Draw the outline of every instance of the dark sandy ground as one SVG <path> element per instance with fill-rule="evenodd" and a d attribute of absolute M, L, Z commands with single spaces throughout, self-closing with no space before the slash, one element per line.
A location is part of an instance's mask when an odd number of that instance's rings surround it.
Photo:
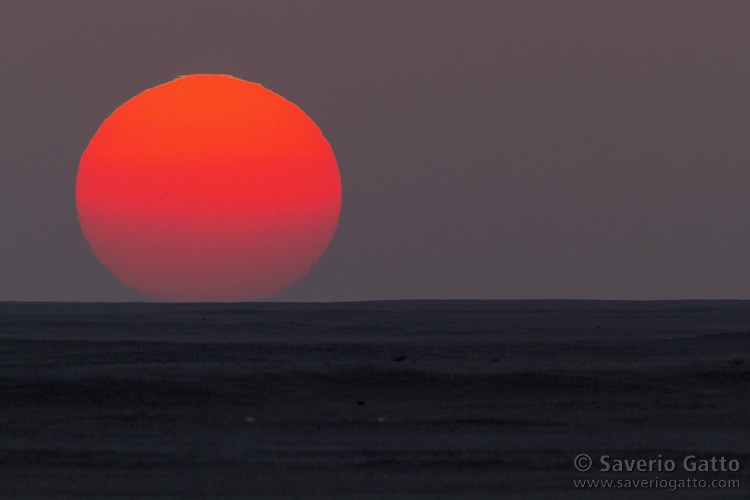
<path fill-rule="evenodd" d="M 249 499 L 480 499 L 655 498 L 750 499 L 750 302 L 417 301 L 368 303 L 215 305 L 0 303 L 0 499 L 182 498 Z M 697 488 L 575 488 L 574 480 L 589 479 L 654 480 L 741 481 L 739 488 Z M 674 459 L 675 472 L 601 472 L 601 455 L 619 459 Z M 693 472 L 682 470 L 684 456 L 738 460 L 739 472 Z M 593 458 L 592 472 L 578 472 L 573 459 L 583 452 Z"/>

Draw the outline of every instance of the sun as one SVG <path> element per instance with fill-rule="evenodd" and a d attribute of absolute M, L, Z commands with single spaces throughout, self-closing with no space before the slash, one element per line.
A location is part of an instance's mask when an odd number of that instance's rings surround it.
<path fill-rule="evenodd" d="M 308 273 L 326 249 L 336 231 L 341 207 L 341 181 L 333 151 L 315 123 L 297 106 L 260 85 L 225 75 L 190 75 L 147 90 L 118 107 L 99 128 L 81 157 L 76 186 L 76 203 L 82 231 L 96 257 L 119 281 L 152 297 L 172 301 L 246 301 L 274 295 Z"/>

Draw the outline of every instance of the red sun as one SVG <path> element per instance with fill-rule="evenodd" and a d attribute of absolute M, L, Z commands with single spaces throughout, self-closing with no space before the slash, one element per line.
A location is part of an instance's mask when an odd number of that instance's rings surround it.
<path fill-rule="evenodd" d="M 149 89 L 123 104 L 102 124 L 82 156 L 77 179 L 76 198 L 80 225 L 96 257 L 121 282 L 152 297 L 173 301 L 243 301 L 266 297 L 282 290 L 309 272 L 327 247 L 336 230 L 341 206 L 341 186 L 338 168 L 330 146 L 312 120 L 294 104 L 259 85 L 224 75 L 192 75 Z"/>

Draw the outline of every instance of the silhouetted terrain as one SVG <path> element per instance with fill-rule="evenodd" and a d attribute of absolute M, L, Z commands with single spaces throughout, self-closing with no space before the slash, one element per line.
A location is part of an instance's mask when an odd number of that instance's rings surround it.
<path fill-rule="evenodd" d="M 112 304 L 0 303 L 0 498 L 412 499 L 603 498 L 748 498 L 750 483 L 750 302 L 722 301 L 654 302 L 518 301 L 409 301 L 317 304 Z M 581 479 L 741 480 L 740 489 L 575 489 L 573 481 Z M 600 473 L 600 455 L 623 459 L 674 459 L 677 471 Z M 738 472 L 685 472 L 681 460 L 688 455 L 739 460 Z M 582 452 L 594 458 L 594 472 L 577 472 L 572 461 Z"/>

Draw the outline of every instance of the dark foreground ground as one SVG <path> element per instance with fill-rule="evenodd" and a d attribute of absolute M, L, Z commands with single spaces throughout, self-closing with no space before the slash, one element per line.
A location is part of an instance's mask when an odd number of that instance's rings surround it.
<path fill-rule="evenodd" d="M 145 304 L 54 304 L 0 303 L 0 499 L 206 498 L 215 499 L 480 499 L 655 498 L 749 499 L 750 487 L 750 302 L 455 302 L 449 301 L 333 304 L 173 305 Z M 675 471 L 627 472 L 602 472 L 602 455 L 612 467 L 616 459 L 674 460 Z M 684 471 L 683 458 L 738 460 L 740 471 Z M 652 481 L 635 489 L 575 488 L 575 480 Z M 573 459 L 583 452 L 593 458 L 592 472 L 578 472 Z"/>

